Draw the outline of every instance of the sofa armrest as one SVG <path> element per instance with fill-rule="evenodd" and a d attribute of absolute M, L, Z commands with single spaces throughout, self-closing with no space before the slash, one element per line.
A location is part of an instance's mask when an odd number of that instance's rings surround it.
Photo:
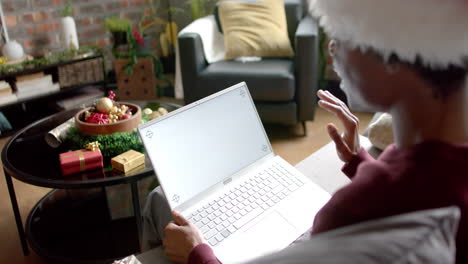
<path fill-rule="evenodd" d="M 201 38 L 198 34 L 194 33 L 183 33 L 178 35 L 179 54 L 182 77 L 182 79 L 185 101 L 187 103 L 194 101 L 197 82 L 198 77 L 200 72 L 208 66 L 204 53 Z"/>
<path fill-rule="evenodd" d="M 315 112 L 315 107 L 317 100 L 316 93 L 318 89 L 319 83 L 318 69 L 319 65 L 319 34 L 317 22 L 310 16 L 305 16 L 300 22 L 296 31 L 295 38 L 295 43 L 296 53 L 295 57 L 296 71 L 296 101 L 298 105 L 298 121 L 313 120 Z"/>

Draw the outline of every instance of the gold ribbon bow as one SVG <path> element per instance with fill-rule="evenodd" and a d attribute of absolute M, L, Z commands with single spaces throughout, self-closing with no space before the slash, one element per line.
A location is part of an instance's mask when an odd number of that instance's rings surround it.
<path fill-rule="evenodd" d="M 84 151 L 82 150 L 78 150 L 73 152 L 63 154 L 62 157 L 63 158 L 76 157 L 77 155 L 79 160 L 80 166 L 80 171 L 84 171 L 86 166 L 85 162 Z"/>
<path fill-rule="evenodd" d="M 0 57 L 0 65 L 6 64 L 7 62 L 7 58 L 5 57 Z"/>
<path fill-rule="evenodd" d="M 93 142 L 87 143 L 85 148 L 88 150 L 93 151 L 99 150 L 99 146 L 102 145 L 97 141 Z"/>

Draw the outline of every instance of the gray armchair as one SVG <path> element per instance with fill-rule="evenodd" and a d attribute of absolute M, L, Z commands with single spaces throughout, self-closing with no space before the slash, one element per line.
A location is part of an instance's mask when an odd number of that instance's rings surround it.
<path fill-rule="evenodd" d="M 296 55 L 292 58 L 265 58 L 258 62 L 223 61 L 210 64 L 206 62 L 202 48 L 201 38 L 198 34 L 190 33 L 182 34 L 178 36 L 182 77 L 185 99 L 185 103 L 190 103 L 242 81 L 246 81 L 260 116 L 264 123 L 274 123 L 288 125 L 294 125 L 301 121 L 305 129 L 305 121 L 314 119 L 316 103 L 316 93 L 318 86 L 318 66 L 319 54 L 318 27 L 317 22 L 311 17 L 305 14 L 305 7 L 303 7 L 302 0 L 285 0 L 285 6 L 289 36 Z"/>

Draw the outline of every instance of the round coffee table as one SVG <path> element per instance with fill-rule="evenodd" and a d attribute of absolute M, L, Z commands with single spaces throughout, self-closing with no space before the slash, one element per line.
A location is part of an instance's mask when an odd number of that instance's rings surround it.
<path fill-rule="evenodd" d="M 28 244 L 41 256 L 52 262 L 65 263 L 108 263 L 114 260 L 139 252 L 141 237 L 141 211 L 138 193 L 137 182 L 142 179 L 154 175 L 151 163 L 147 157 L 144 168 L 133 174 L 125 175 L 111 171 L 98 170 L 76 174 L 71 177 L 64 177 L 61 172 L 58 154 L 68 151 L 62 147 L 52 149 L 43 138 L 51 130 L 75 115 L 80 109 L 75 109 L 56 114 L 38 121 L 26 127 L 14 135 L 7 143 L 3 149 L 2 156 L 3 167 L 18 230 L 25 256 L 29 253 Z M 55 189 L 42 198 L 31 211 L 26 222 L 26 230 L 24 230 L 11 177 L 32 185 L 51 188 Z M 111 219 L 105 193 L 105 187 L 119 184 L 129 184 L 131 188 L 134 218 L 127 218 L 116 220 Z M 180 107 L 176 104 L 154 101 L 170 111 Z M 149 102 L 135 101 L 138 105 L 143 106 Z"/>

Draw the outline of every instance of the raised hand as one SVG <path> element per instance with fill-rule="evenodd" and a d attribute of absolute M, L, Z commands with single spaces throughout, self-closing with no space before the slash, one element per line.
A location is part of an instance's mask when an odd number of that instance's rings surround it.
<path fill-rule="evenodd" d="M 343 135 L 340 135 L 335 124 L 331 123 L 327 126 L 328 133 L 335 144 L 339 158 L 345 162 L 350 162 L 352 158 L 358 151 L 360 147 L 359 138 L 359 119 L 351 113 L 348 107 L 343 102 L 328 91 L 319 90 L 317 94 L 320 99 L 319 104 L 320 107 L 332 113 L 339 118 L 344 127 L 344 131 Z"/>
<path fill-rule="evenodd" d="M 164 251 L 167 257 L 172 261 L 178 263 L 188 263 L 189 253 L 190 255 L 191 250 L 200 244 L 205 243 L 205 241 L 203 237 L 198 230 L 196 226 L 192 224 L 181 215 L 173 210 L 173 215 L 174 221 L 168 224 L 164 230 L 165 239 L 163 241 Z"/>

